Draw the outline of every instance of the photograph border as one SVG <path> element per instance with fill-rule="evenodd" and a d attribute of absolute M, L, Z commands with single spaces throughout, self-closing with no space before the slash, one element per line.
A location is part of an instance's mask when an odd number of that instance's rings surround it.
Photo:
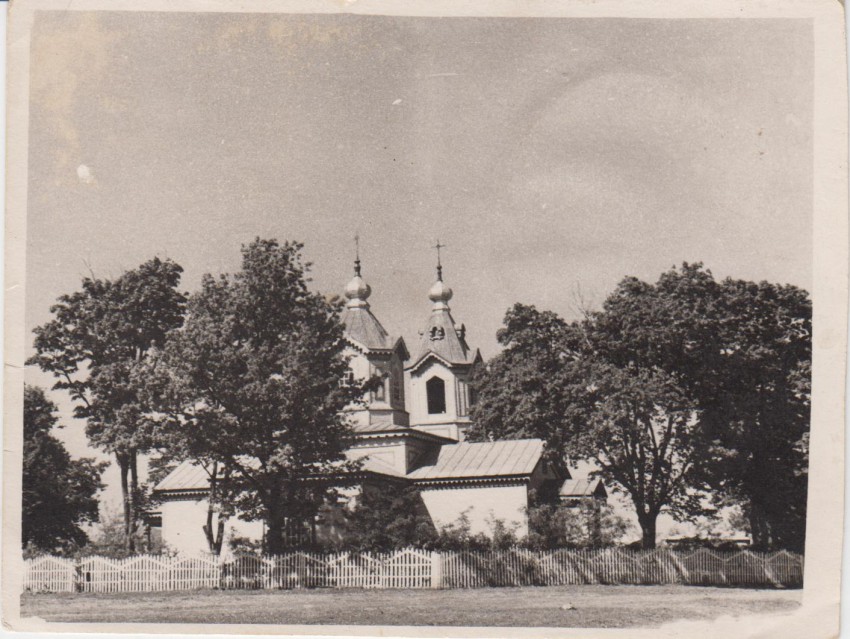
<path fill-rule="evenodd" d="M 112 0 L 14 0 L 10 3 L 7 52 L 7 144 L 5 347 L 2 570 L 3 625 L 16 630 L 62 632 L 272 634 L 380 636 L 606 637 L 619 634 L 636 637 L 744 635 L 754 637 L 834 636 L 838 633 L 844 512 L 845 388 L 847 348 L 848 254 L 847 125 L 847 78 L 843 7 L 837 0 L 756 2 L 745 0 L 713 0 L 710 4 L 688 0 L 621 0 L 552 2 L 508 0 L 450 2 L 446 0 L 335 0 L 227 1 L 217 0 L 140 0 L 132 3 Z M 413 627 L 403 626 L 287 626 L 176 624 L 82 624 L 52 623 L 20 617 L 21 558 L 21 494 L 22 406 L 26 336 L 24 327 L 30 36 L 37 11 L 106 11 L 353 14 L 404 16 L 452 16 L 687 19 L 712 18 L 744 19 L 757 18 L 811 19 L 814 36 L 813 201 L 813 354 L 809 490 L 803 604 L 792 614 L 719 619 L 714 622 L 683 621 L 658 629 Z"/>

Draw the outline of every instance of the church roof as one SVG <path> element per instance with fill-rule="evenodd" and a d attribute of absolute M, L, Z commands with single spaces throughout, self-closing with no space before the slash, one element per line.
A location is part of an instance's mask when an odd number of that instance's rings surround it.
<path fill-rule="evenodd" d="M 200 465 L 191 461 L 183 461 L 153 488 L 157 492 L 197 492 L 209 490 L 209 473 Z M 345 452 L 348 460 L 363 459 L 362 471 L 395 477 L 404 477 L 404 475 L 388 464 L 378 459 L 364 458 L 362 453 L 354 449 Z"/>
<path fill-rule="evenodd" d="M 406 478 L 416 481 L 471 478 L 492 478 L 531 475 L 543 453 L 543 441 L 538 439 L 524 439 L 474 443 L 465 442 L 442 445 L 430 461 L 405 475 L 379 459 L 364 456 L 357 448 L 346 451 L 348 460 L 363 459 L 362 471 L 399 478 Z M 191 461 L 184 461 L 155 486 L 155 492 L 167 492 L 186 493 L 207 491 L 209 487 L 209 475 L 203 467 Z M 592 486 L 596 487 L 598 480 L 593 480 Z M 562 487 L 561 496 L 566 496 Z M 569 481 L 563 486 L 574 483 Z"/>
<path fill-rule="evenodd" d="M 355 264 L 354 278 L 345 286 L 344 294 L 348 301 L 342 315 L 341 320 L 343 324 L 346 338 L 357 346 L 367 351 L 376 350 L 390 350 L 396 348 L 400 343 L 404 351 L 403 357 L 408 357 L 402 338 L 392 339 L 387 332 L 370 310 L 368 299 L 371 294 L 371 288 L 362 277 L 359 256 Z"/>
<path fill-rule="evenodd" d="M 154 488 L 155 491 L 193 490 L 204 490 L 209 489 L 209 474 L 202 466 L 190 461 L 184 461 L 173 470 L 161 481 Z"/>
<path fill-rule="evenodd" d="M 345 328 L 345 337 L 368 350 L 383 349 L 392 349 L 395 343 L 384 328 L 367 307 L 346 307 L 341 318 Z"/>
<path fill-rule="evenodd" d="M 569 479 L 564 482 L 559 492 L 560 497 L 566 499 L 574 499 L 591 497 L 596 496 L 603 497 L 607 497 L 607 491 L 601 480 L 597 478 L 592 479 L 588 478 L 581 478 L 577 479 Z"/>
<path fill-rule="evenodd" d="M 434 464 L 422 466 L 408 473 L 407 477 L 416 480 L 529 475 L 533 472 L 542 455 L 544 442 L 538 439 L 525 439 L 474 443 L 465 442 L 441 446 Z"/>
<path fill-rule="evenodd" d="M 455 327 L 454 321 L 448 309 L 433 309 L 421 338 L 418 350 L 410 368 L 414 368 L 430 354 L 434 354 L 449 364 L 472 364 L 478 356 L 478 351 L 472 351 L 467 344 L 465 339 Z"/>
<path fill-rule="evenodd" d="M 346 456 L 350 461 L 361 460 L 362 464 L 361 469 L 364 471 L 397 477 L 402 477 L 406 476 L 389 464 L 376 458 L 369 457 L 356 449 L 346 451 Z"/>

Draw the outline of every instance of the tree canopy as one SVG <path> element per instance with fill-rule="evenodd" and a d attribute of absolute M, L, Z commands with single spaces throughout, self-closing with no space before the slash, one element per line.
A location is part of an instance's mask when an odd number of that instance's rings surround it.
<path fill-rule="evenodd" d="M 106 463 L 97 463 L 91 458 L 72 459 L 62 443 L 50 432 L 58 426 L 55 405 L 47 399 L 42 389 L 34 386 L 24 386 L 24 427 L 22 541 L 24 548 L 33 547 L 44 552 L 55 552 L 81 546 L 89 540 L 82 526 L 98 521 L 98 492 L 103 488 L 100 479 Z"/>
<path fill-rule="evenodd" d="M 687 264 L 662 274 L 654 285 L 626 277 L 597 312 L 589 312 L 582 321 L 568 323 L 551 313 L 518 304 L 508 311 L 498 338 L 504 349 L 475 378 L 479 401 L 474 408 L 472 438 L 543 437 L 552 456 L 593 460 L 604 477 L 633 500 L 647 548 L 655 543 L 655 520 L 662 509 L 683 520 L 705 512 L 709 504 L 739 503 L 747 511 L 755 545 L 799 548 L 804 537 L 809 387 L 811 306 L 806 292 L 794 287 L 727 279 L 719 283 L 701 264 Z"/>
<path fill-rule="evenodd" d="M 151 433 L 145 429 L 142 417 L 147 409 L 141 404 L 134 375 L 154 346 L 163 344 L 167 333 L 181 324 L 185 305 L 185 296 L 177 290 L 183 269 L 173 261 L 154 258 L 114 279 L 83 278 L 81 290 L 61 297 L 51 309 L 54 319 L 35 329 L 35 355 L 27 360 L 58 378 L 54 388 L 68 391 L 75 403 L 75 416 L 86 420 L 86 433 L 92 445 L 115 455 L 120 470 L 124 503 L 125 533 L 129 550 L 133 547 L 139 508 L 137 456 L 151 447 Z"/>
<path fill-rule="evenodd" d="M 173 332 L 146 370 L 147 393 L 158 410 L 150 415 L 155 431 L 170 451 L 204 466 L 217 485 L 213 500 L 248 520 L 264 519 L 267 527 L 267 552 L 281 552 L 286 527 L 299 524 L 313 517 L 331 489 L 331 478 L 347 466 L 344 455 L 352 434 L 344 409 L 362 397 L 363 385 L 345 382 L 348 367 L 339 304 L 308 290 L 307 268 L 301 258 L 302 244 L 258 239 L 243 248 L 242 270 L 218 277 L 204 276 L 200 291 L 190 296 L 186 321 L 181 329 Z"/>

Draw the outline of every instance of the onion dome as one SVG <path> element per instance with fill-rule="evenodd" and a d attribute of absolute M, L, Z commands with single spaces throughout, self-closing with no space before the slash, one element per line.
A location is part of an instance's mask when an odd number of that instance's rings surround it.
<path fill-rule="evenodd" d="M 347 304 L 348 307 L 363 306 L 368 306 L 367 300 L 371 293 L 371 288 L 358 273 L 349 281 L 344 290 L 345 297 L 349 300 Z"/>
<path fill-rule="evenodd" d="M 453 297 L 453 292 L 451 288 L 442 281 L 442 279 L 438 279 L 432 286 L 429 291 L 428 296 L 430 300 L 436 303 L 446 303 Z"/>

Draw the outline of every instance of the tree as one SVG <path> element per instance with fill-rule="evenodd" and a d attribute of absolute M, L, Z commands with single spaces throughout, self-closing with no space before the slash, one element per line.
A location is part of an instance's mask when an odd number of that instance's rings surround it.
<path fill-rule="evenodd" d="M 51 373 L 58 379 L 53 388 L 67 390 L 75 402 L 75 417 L 87 419 L 86 433 L 92 445 L 114 455 L 120 471 L 127 550 L 133 549 L 139 511 L 140 491 L 137 467 L 138 455 L 148 450 L 152 442 L 142 417 L 147 409 L 141 405 L 134 375 L 155 345 L 164 343 L 166 334 L 181 324 L 185 305 L 185 296 L 177 290 L 183 268 L 172 261 L 155 258 L 113 280 L 84 277 L 81 290 L 69 295 L 63 295 L 51 309 L 54 319 L 35 329 L 35 355 L 27 361 Z"/>
<path fill-rule="evenodd" d="M 98 521 L 98 493 L 102 488 L 101 475 L 107 464 L 88 458 L 73 460 L 61 442 L 50 433 L 57 425 L 56 406 L 48 400 L 41 388 L 27 385 L 24 390 L 24 427 L 22 541 L 24 547 L 34 547 L 45 552 L 56 552 L 84 545 L 89 540 L 82 525 Z"/>
<path fill-rule="evenodd" d="M 417 488 L 411 485 L 399 486 L 367 486 L 363 489 L 354 507 L 345 517 L 343 546 L 348 549 L 363 551 L 386 551 L 413 546 L 424 546 L 435 543 L 438 534 Z"/>
<path fill-rule="evenodd" d="M 569 324 L 553 312 L 537 310 L 534 306 L 515 304 L 505 315 L 504 326 L 496 335 L 502 351 L 473 373 L 473 386 L 477 399 L 472 408 L 472 425 L 467 435 L 471 440 L 486 441 L 490 439 L 532 437 L 547 441 L 546 455 L 560 460 L 573 436 L 583 428 L 592 401 L 586 385 L 586 363 L 581 357 L 587 346 L 584 330 L 577 324 Z"/>
<path fill-rule="evenodd" d="M 700 264 L 685 264 L 662 274 L 654 285 L 626 277 L 597 312 L 588 312 L 583 321 L 569 324 L 550 313 L 519 305 L 509 311 L 498 339 L 505 349 L 475 379 L 480 401 L 472 411 L 476 424 L 470 435 L 477 438 L 534 436 L 546 439 L 551 454 L 594 460 L 606 479 L 632 497 L 642 527 L 644 546 L 654 545 L 655 518 L 663 509 L 684 520 L 707 511 L 710 496 L 715 507 L 738 502 L 748 514 L 755 545 L 801 548 L 804 535 L 809 414 L 811 304 L 806 293 L 798 288 L 728 279 L 720 283 Z"/>
<path fill-rule="evenodd" d="M 529 547 L 536 550 L 547 550 L 567 547 L 588 548 L 598 548 L 612 546 L 625 534 L 628 528 L 628 523 L 607 504 L 599 504 L 594 499 L 593 503 L 570 506 L 559 503 L 544 502 L 531 505 L 528 510 L 528 522 L 529 532 L 524 542 Z"/>
<path fill-rule="evenodd" d="M 724 364 L 719 375 L 713 380 L 714 392 L 703 394 L 701 419 L 707 436 L 714 442 L 712 463 L 703 467 L 707 482 L 730 501 L 741 506 L 747 518 L 754 545 L 759 548 L 783 547 L 802 552 L 805 538 L 808 468 L 808 442 L 810 423 L 812 307 L 808 293 L 796 287 L 728 279 L 719 286 L 723 304 L 722 340 Z"/>
<path fill-rule="evenodd" d="M 794 286 L 730 279 L 718 282 L 701 264 L 685 264 L 662 274 L 655 286 L 627 277 L 594 318 L 594 346 L 609 362 L 660 370 L 674 379 L 695 407 L 704 444 L 697 470 L 700 482 L 711 487 L 716 505 L 739 504 L 747 515 L 754 546 L 764 548 L 778 546 L 802 551 L 805 531 L 811 363 L 811 302 L 807 292 Z"/>
<path fill-rule="evenodd" d="M 552 313 L 518 304 L 508 311 L 498 338 L 504 348 L 474 380 L 479 399 L 472 411 L 475 427 L 468 433 L 471 439 L 538 437 L 545 439 L 549 456 L 564 460 L 586 459 L 594 461 L 601 474 L 618 490 L 628 493 L 634 504 L 647 549 L 655 546 L 655 522 L 662 509 L 684 519 L 700 511 L 698 497 L 691 489 L 697 448 L 691 416 L 694 409 L 669 375 L 628 365 L 620 367 L 604 358 L 596 347 L 598 316 L 590 315 L 585 322 L 569 324 Z"/>
<path fill-rule="evenodd" d="M 157 410 L 148 417 L 167 448 L 204 466 L 217 481 L 212 499 L 247 520 L 263 520 L 266 525 L 266 552 L 282 552 L 286 526 L 310 521 L 332 490 L 333 478 L 348 467 L 344 455 L 352 433 L 343 409 L 362 398 L 364 384 L 344 382 L 348 368 L 339 303 L 308 290 L 306 275 L 309 267 L 301 261 L 302 244 L 257 239 L 242 249 L 242 269 L 234 274 L 203 277 L 201 290 L 190 297 L 184 327 L 170 334 L 168 341 L 146 369 L 147 393 Z"/>

